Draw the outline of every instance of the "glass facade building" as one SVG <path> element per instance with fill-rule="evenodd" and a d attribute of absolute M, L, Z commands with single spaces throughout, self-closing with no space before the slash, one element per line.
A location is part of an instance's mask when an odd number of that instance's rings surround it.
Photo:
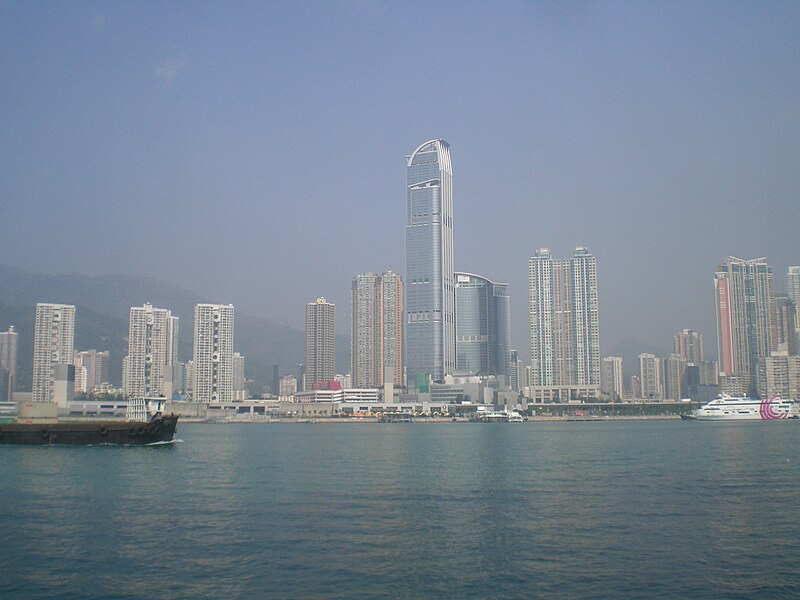
<path fill-rule="evenodd" d="M 459 373 L 496 376 L 507 385 L 511 385 L 510 316 L 510 301 L 507 284 L 494 282 L 486 278 L 468 273 L 456 273 L 456 366 Z"/>
<path fill-rule="evenodd" d="M 428 378 L 438 382 L 455 371 L 455 288 L 453 258 L 453 211 L 452 174 L 449 146 L 444 140 L 431 140 L 419 146 L 407 159 L 406 288 L 405 317 L 406 335 L 406 357 L 407 383 L 410 391 L 417 391 L 418 383 Z"/>

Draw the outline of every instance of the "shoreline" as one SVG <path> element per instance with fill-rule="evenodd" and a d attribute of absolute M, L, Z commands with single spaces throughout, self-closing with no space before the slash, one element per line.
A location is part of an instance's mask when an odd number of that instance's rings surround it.
<path fill-rule="evenodd" d="M 178 423 L 195 423 L 216 425 L 237 424 L 374 424 L 378 423 L 390 425 L 399 424 L 440 424 L 445 423 L 453 425 L 475 423 L 486 424 L 481 422 L 467 419 L 457 419 L 438 417 L 420 417 L 406 423 L 381 423 L 377 417 L 371 418 L 355 418 L 319 417 L 318 418 L 246 419 L 213 420 L 199 419 L 180 419 Z M 623 416 L 596 417 L 544 416 L 529 417 L 523 422 L 532 423 L 563 422 L 597 422 L 620 421 L 680 420 L 680 415 L 639 415 Z"/>

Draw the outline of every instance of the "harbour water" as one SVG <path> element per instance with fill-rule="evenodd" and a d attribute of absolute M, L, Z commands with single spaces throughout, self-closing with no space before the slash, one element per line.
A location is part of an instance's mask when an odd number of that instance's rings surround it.
<path fill-rule="evenodd" d="M 220 425 L 178 424 L 179 443 L 161 447 L 0 447 L 0 598 L 335 598 L 634 597 L 800 597 L 800 471 L 799 422 L 702 423 L 674 421 L 600 422 L 595 423 L 439 424 L 334 424 Z"/>

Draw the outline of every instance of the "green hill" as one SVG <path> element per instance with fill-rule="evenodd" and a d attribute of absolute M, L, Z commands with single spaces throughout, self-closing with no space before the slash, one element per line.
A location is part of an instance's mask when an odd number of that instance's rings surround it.
<path fill-rule="evenodd" d="M 128 318 L 130 307 L 150 302 L 155 306 L 168 309 L 180 318 L 179 359 L 185 362 L 192 357 L 194 306 L 209 300 L 187 290 L 150 278 L 118 276 L 50 275 L 34 274 L 15 267 L 0 265 L 0 331 L 13 324 L 19 335 L 17 382 L 19 389 L 29 389 L 31 382 L 35 304 L 39 302 L 55 302 L 76 305 L 75 348 L 81 350 L 92 348 L 110 351 L 110 376 L 115 386 L 121 382 L 121 362 L 127 351 Z M 249 316 L 237 311 L 235 318 L 234 349 L 246 356 L 246 377 L 255 381 L 251 391 L 257 391 L 272 383 L 272 365 L 279 364 L 281 373 L 296 372 L 297 365 L 305 360 L 305 332 L 266 319 Z M 336 359 L 340 372 L 349 370 L 349 336 L 336 336 Z"/>

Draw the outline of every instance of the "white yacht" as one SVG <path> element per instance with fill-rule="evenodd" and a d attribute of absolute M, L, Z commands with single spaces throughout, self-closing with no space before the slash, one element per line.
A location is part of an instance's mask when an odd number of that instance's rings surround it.
<path fill-rule="evenodd" d="M 795 401 L 781 398 L 779 394 L 762 400 L 745 397 L 734 397 L 724 395 L 695 410 L 686 418 L 700 420 L 772 420 L 794 418 L 798 418 L 798 406 Z"/>

